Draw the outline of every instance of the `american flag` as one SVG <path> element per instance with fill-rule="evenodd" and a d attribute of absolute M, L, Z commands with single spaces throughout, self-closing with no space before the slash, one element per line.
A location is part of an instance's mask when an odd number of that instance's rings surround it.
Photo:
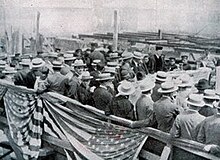
<path fill-rule="evenodd" d="M 10 132 L 15 143 L 17 143 L 21 148 L 25 159 L 33 158 L 37 158 L 38 156 L 41 145 L 41 137 L 45 132 L 48 133 L 52 136 L 57 138 L 69 141 L 72 146 L 75 157 L 71 158 L 80 159 L 93 159 L 97 160 L 102 159 L 136 159 L 140 150 L 146 139 L 146 135 L 135 130 L 108 122 L 108 117 L 103 113 L 93 107 L 80 104 L 79 102 L 73 100 L 67 101 L 64 104 L 61 100 L 65 99 L 65 97 L 57 98 L 47 94 L 39 96 L 32 91 L 31 91 L 11 85 L 5 85 L 1 83 L 0 88 L 1 89 L 0 93 L 4 94 L 4 98 L 8 121 L 10 128 Z"/>

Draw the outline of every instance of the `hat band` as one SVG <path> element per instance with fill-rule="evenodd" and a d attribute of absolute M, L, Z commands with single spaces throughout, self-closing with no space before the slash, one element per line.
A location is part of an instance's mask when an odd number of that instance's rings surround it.
<path fill-rule="evenodd" d="M 165 79 L 167 78 L 165 77 L 164 77 L 157 75 L 156 78 Z"/>
<path fill-rule="evenodd" d="M 126 88 L 121 87 L 121 91 L 123 92 L 127 92 L 131 91 L 131 88 L 126 89 Z"/>
<path fill-rule="evenodd" d="M 204 93 L 204 96 L 211 97 L 215 97 L 217 95 L 214 94 L 210 94 Z"/>
<path fill-rule="evenodd" d="M 200 104 L 202 102 L 190 99 L 188 99 L 188 103 L 189 102 L 197 104 Z"/>
<path fill-rule="evenodd" d="M 173 90 L 175 88 L 173 87 L 169 88 L 163 88 L 161 89 L 165 91 L 169 90 Z"/>

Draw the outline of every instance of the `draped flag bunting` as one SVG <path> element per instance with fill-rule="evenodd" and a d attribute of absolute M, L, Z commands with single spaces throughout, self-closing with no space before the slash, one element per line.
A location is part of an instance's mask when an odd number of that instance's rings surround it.
<path fill-rule="evenodd" d="M 11 136 L 13 140 L 21 149 L 24 159 L 38 158 L 41 145 L 41 137 L 43 133 L 47 133 L 54 137 L 69 141 L 73 148 L 75 159 L 93 159 L 97 160 L 106 159 L 135 159 L 146 139 L 146 135 L 135 130 L 118 125 L 114 125 L 107 121 L 107 117 L 104 114 L 93 107 L 89 106 L 85 106 L 74 100 L 66 103 L 59 103 L 61 101 L 48 95 L 36 95 L 34 91 L 0 82 L 0 96 L 4 98 L 5 108 Z"/>

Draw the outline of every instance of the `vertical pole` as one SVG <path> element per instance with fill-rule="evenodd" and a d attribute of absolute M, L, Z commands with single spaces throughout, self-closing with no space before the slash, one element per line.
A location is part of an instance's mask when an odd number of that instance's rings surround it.
<path fill-rule="evenodd" d="M 37 14 L 36 25 L 36 38 L 35 36 L 36 44 L 35 53 L 36 55 L 38 50 L 39 44 L 39 23 L 40 17 L 40 13 L 38 10 Z"/>
<path fill-rule="evenodd" d="M 113 42 L 113 48 L 116 52 L 118 45 L 118 29 L 119 31 L 118 22 L 118 10 L 115 10 L 114 13 L 114 27 Z"/>
<path fill-rule="evenodd" d="M 216 86 L 215 87 L 218 94 L 220 94 L 220 66 L 219 66 L 217 67 L 216 68 L 216 85 L 215 83 Z"/>

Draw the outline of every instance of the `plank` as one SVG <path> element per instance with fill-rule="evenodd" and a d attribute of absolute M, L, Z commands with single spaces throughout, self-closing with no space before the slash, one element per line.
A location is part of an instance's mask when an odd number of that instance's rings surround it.
<path fill-rule="evenodd" d="M 168 160 L 169 156 L 171 152 L 171 148 L 169 146 L 165 146 L 163 150 L 161 155 L 160 160 Z"/>

